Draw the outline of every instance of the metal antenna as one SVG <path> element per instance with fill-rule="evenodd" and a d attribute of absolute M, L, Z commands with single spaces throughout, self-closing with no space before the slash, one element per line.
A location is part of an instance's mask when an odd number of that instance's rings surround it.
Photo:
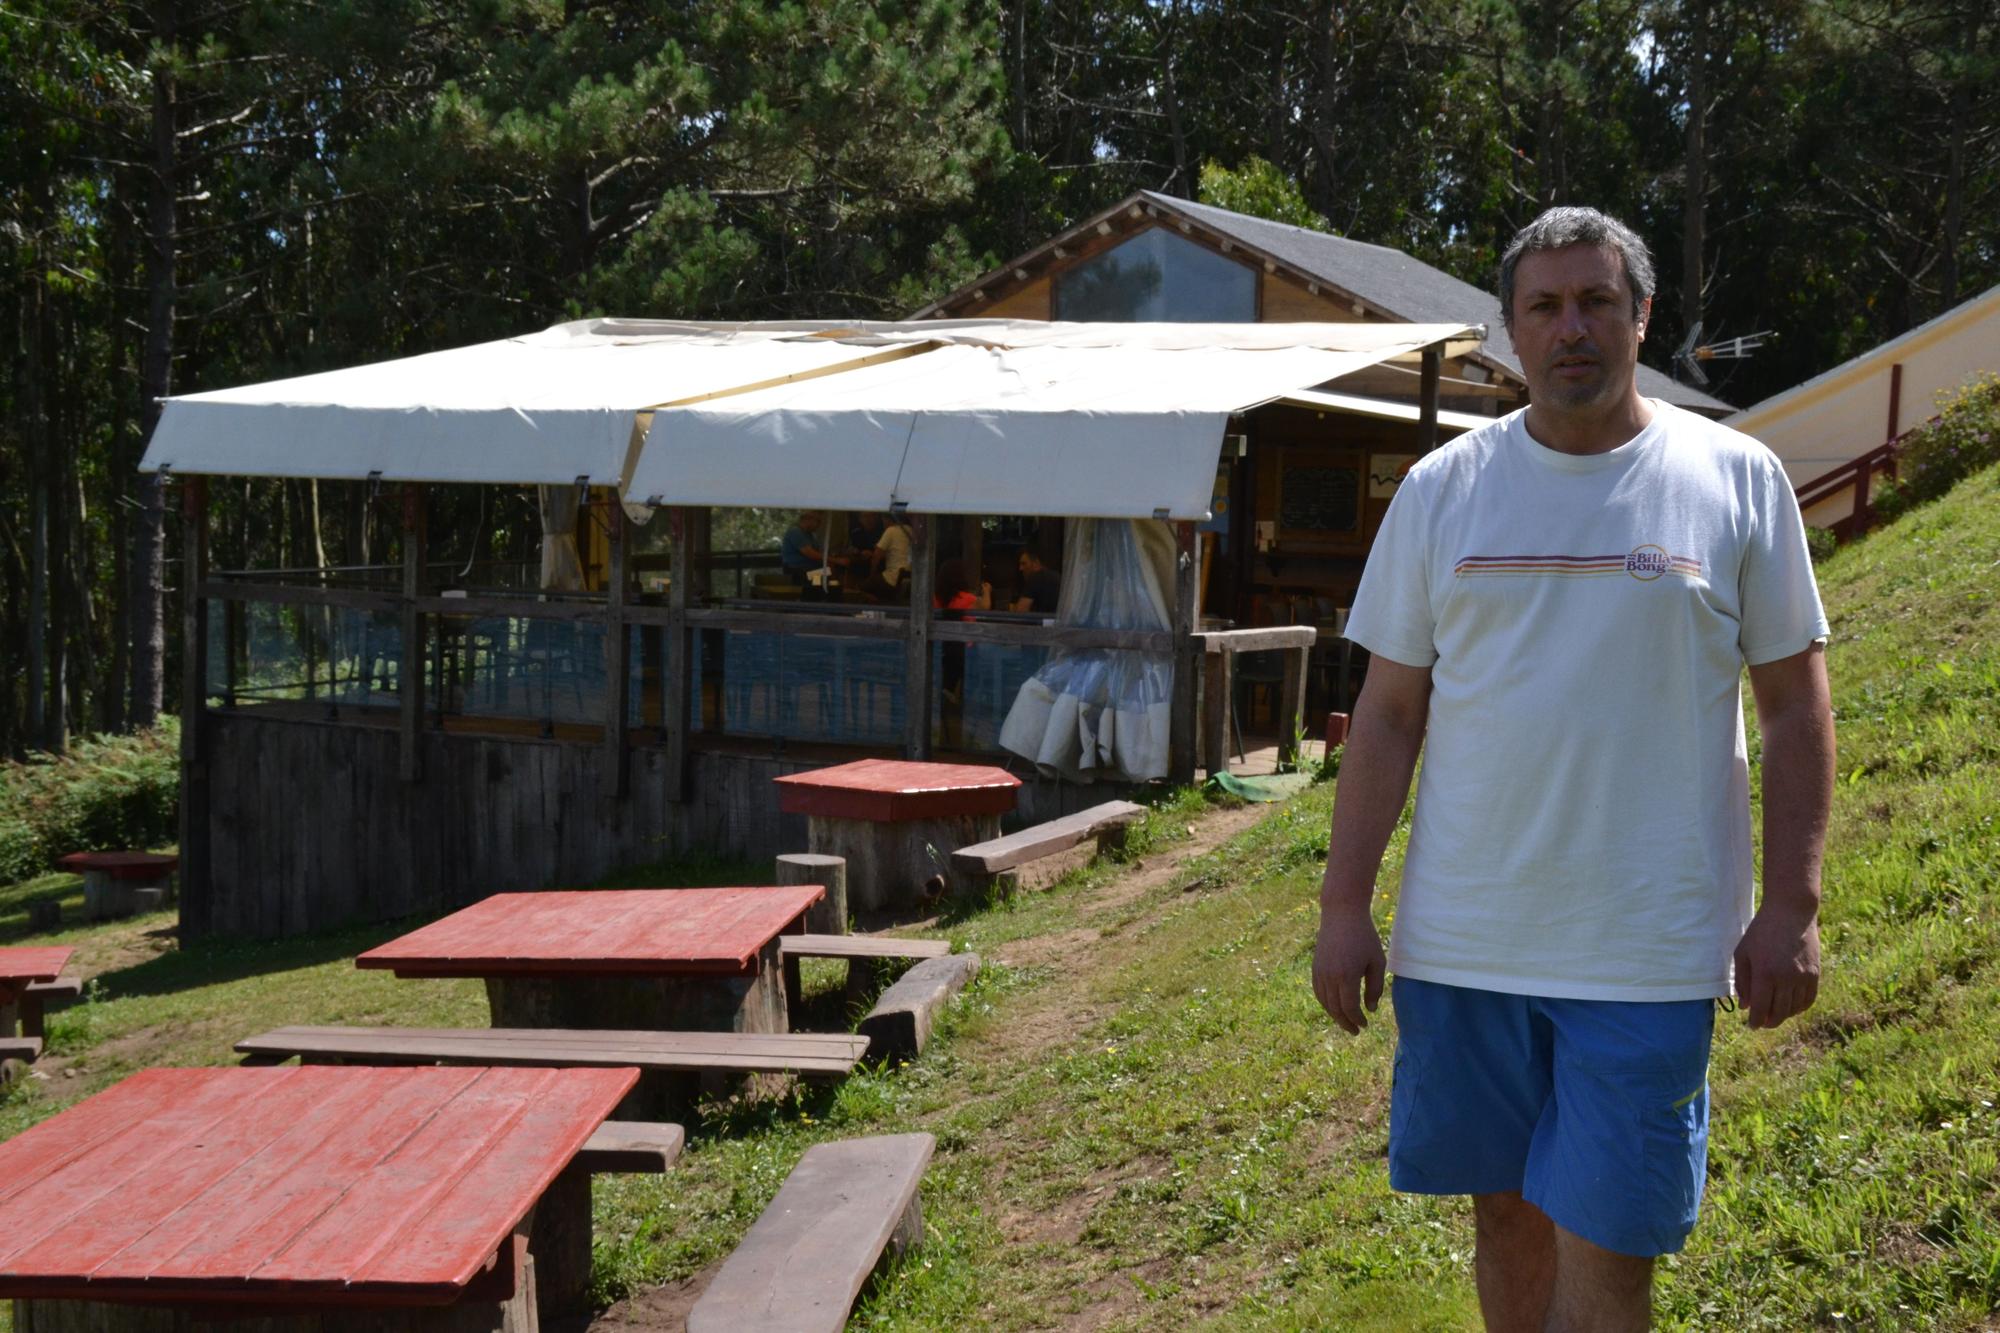
<path fill-rule="evenodd" d="M 1746 358 L 1776 336 L 1775 331 L 1765 330 L 1703 345 L 1699 344 L 1704 323 L 1698 320 L 1692 326 L 1674 357 L 1674 365 L 1697 387 L 1707 387 L 1709 378 L 1700 363 L 1712 360 L 1738 360 Z"/>

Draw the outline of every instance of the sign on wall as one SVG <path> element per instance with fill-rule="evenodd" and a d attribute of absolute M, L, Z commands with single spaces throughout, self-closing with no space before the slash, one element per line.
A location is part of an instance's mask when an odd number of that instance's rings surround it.
<path fill-rule="evenodd" d="M 1370 498 L 1392 498 L 1410 468 L 1420 456 L 1415 454 L 1373 454 L 1369 456 L 1368 473 L 1368 494 Z"/>

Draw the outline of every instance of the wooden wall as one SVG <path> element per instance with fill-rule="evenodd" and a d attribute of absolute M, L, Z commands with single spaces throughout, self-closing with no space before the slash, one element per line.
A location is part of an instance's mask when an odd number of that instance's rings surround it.
<path fill-rule="evenodd" d="M 612 872 L 697 851 L 769 863 L 780 853 L 806 850 L 805 820 L 778 813 L 774 777 L 823 766 L 826 760 L 695 752 L 691 801 L 681 806 L 667 800 L 664 752 L 647 746 L 631 751 L 629 795 L 618 800 L 601 796 L 600 743 L 425 732 L 421 781 L 405 784 L 398 776 L 398 734 L 393 728 L 260 718 L 252 714 L 210 713 L 207 724 L 213 781 L 208 821 L 213 847 L 210 882 L 182 884 L 182 937 L 283 937 L 342 926 L 445 911 L 501 891 L 584 886 Z M 1039 822 L 1128 793 L 1124 787 L 1084 787 L 1029 779 L 1022 788 L 1018 822 Z"/>

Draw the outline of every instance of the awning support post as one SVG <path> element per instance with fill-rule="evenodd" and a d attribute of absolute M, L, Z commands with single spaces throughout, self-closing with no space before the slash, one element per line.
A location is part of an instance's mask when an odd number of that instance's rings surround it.
<path fill-rule="evenodd" d="M 909 631 L 907 643 L 905 756 L 911 760 L 928 760 L 932 754 L 931 727 L 934 686 L 931 605 L 935 590 L 936 563 L 932 520 L 927 514 L 907 515 L 911 536 L 911 567 L 909 573 Z"/>
<path fill-rule="evenodd" d="M 1418 452 L 1427 455 L 1437 447 L 1439 398 L 1441 374 L 1441 345 L 1433 344 L 1424 348 L 1421 355 L 1420 414 L 1418 432 Z"/>
<path fill-rule="evenodd" d="M 416 601 L 421 596 L 425 553 L 425 498 L 422 485 L 407 482 L 402 489 L 403 600 L 398 685 L 400 713 L 400 746 L 399 775 L 404 782 L 416 782 L 422 777 L 419 751 L 423 695 L 425 617 L 417 610 Z"/>
<path fill-rule="evenodd" d="M 692 553 L 692 516 L 687 508 L 675 505 L 666 510 L 671 553 L 668 611 L 664 722 L 666 745 L 666 791 L 669 802 L 684 803 L 690 798 L 689 765 L 689 739 L 693 690 L 693 642 L 688 619 L 689 600 L 694 579 Z"/>
<path fill-rule="evenodd" d="M 630 520 L 615 488 L 607 490 L 609 513 L 607 531 L 608 561 L 605 633 L 605 696 L 604 703 L 602 793 L 609 798 L 624 797 L 628 787 L 627 750 L 627 700 L 630 656 L 625 618 Z"/>
<path fill-rule="evenodd" d="M 1191 519 L 1173 522 L 1177 571 L 1172 630 L 1173 638 L 1173 673 L 1170 719 L 1169 781 L 1181 787 L 1193 784 L 1196 767 L 1197 720 L 1196 716 L 1200 663 L 1200 642 L 1195 636 L 1198 621 L 1199 549 L 1196 525 Z"/>
<path fill-rule="evenodd" d="M 182 926 L 193 936 L 203 933 L 208 919 L 211 892 L 210 781 L 206 711 L 208 664 L 208 605 L 204 592 L 209 570 L 209 527 L 206 477 L 192 476 L 182 479 L 183 555 L 182 569 L 183 643 L 180 717 L 181 798 L 178 817 Z"/>

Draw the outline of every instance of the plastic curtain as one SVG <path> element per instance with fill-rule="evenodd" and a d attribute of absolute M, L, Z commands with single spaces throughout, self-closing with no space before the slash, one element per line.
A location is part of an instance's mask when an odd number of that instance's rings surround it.
<path fill-rule="evenodd" d="M 999 733 L 1001 746 L 1035 762 L 1042 771 L 1076 781 L 1161 779 L 1168 771 L 1173 666 L 1169 654 L 1121 650 L 1082 649 L 1053 651 L 1046 665 L 1022 686 Z M 1175 550 L 1169 526 L 1157 520 L 1071 519 L 1066 540 L 1058 616 L 1062 626 L 1163 631 L 1170 629 Z"/>

